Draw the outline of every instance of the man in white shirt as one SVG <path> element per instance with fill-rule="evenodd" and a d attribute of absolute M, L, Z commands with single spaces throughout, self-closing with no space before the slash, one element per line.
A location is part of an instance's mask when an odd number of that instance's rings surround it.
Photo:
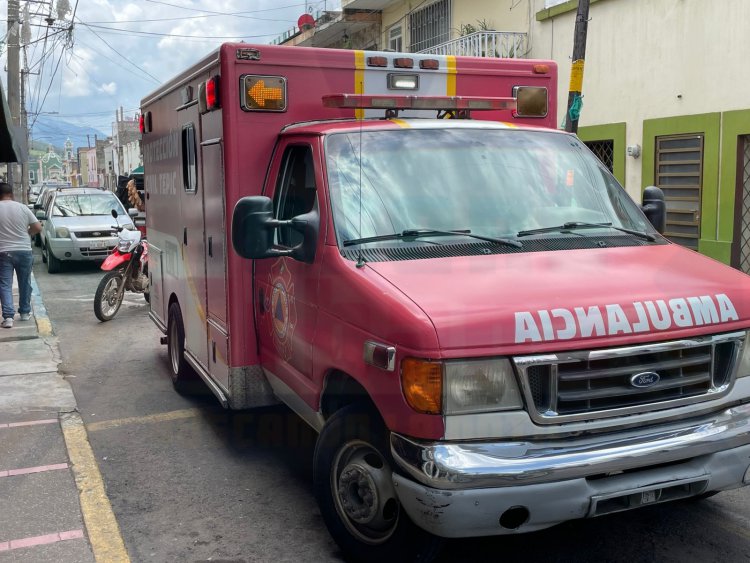
<path fill-rule="evenodd" d="M 41 224 L 27 206 L 13 200 L 13 191 L 9 184 L 0 182 L 0 301 L 3 319 L 0 328 L 12 328 L 15 314 L 12 293 L 12 277 L 15 270 L 19 288 L 19 305 L 18 310 L 22 321 L 29 321 L 31 312 L 31 273 L 33 262 L 31 243 L 31 237 L 41 231 Z"/>

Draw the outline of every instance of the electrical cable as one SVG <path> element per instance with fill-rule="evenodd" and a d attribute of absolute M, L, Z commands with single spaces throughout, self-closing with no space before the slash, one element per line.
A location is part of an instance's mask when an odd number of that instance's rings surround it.
<path fill-rule="evenodd" d="M 177 5 L 158 0 L 145 0 L 148 2 L 186 10 L 208 14 L 222 15 L 227 16 L 238 16 L 239 14 L 256 13 L 279 10 L 307 5 L 307 3 L 300 3 L 272 8 L 249 11 L 234 13 L 230 13 L 206 10 Z"/>
<path fill-rule="evenodd" d="M 120 57 L 131 65 L 139 70 L 148 76 L 152 79 L 158 84 L 162 82 L 157 78 L 144 69 L 134 63 L 128 59 L 113 47 L 94 30 L 84 24 L 82 24 L 86 27 L 106 45 Z"/>
<path fill-rule="evenodd" d="M 175 34 L 152 32 L 137 30 L 133 30 L 88 24 L 79 20 L 80 24 L 89 29 L 97 29 L 106 30 L 112 32 L 119 32 L 132 35 L 184 38 L 209 40 L 220 39 L 231 39 L 238 40 L 246 37 L 255 38 L 270 37 L 278 34 L 273 33 L 269 34 L 251 35 L 250 36 L 241 34 L 220 36 L 202 36 Z"/>
<path fill-rule="evenodd" d="M 95 48 L 90 44 L 83 41 L 79 37 L 78 43 L 87 48 L 108 61 L 115 65 L 119 65 L 121 64 L 114 60 Z M 120 68 L 125 71 L 139 78 L 144 78 L 144 75 L 142 73 L 138 73 L 127 67 L 121 66 Z M 161 81 L 157 81 L 152 77 L 149 76 L 150 80 L 157 84 L 161 84 Z"/>

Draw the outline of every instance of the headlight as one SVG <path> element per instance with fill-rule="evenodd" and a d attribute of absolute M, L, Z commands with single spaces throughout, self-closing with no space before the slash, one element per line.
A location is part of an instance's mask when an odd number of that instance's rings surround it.
<path fill-rule="evenodd" d="M 490 359 L 453 362 L 445 362 L 445 393 L 444 414 L 458 414 L 504 410 L 518 409 L 522 408 L 523 404 L 511 363 L 508 359 Z"/>
<path fill-rule="evenodd" d="M 62 227 L 60 227 L 55 229 L 55 234 L 56 238 L 70 238 L 70 233 L 68 228 Z"/>
<path fill-rule="evenodd" d="M 120 242 L 119 240 L 117 247 L 118 251 L 124 253 L 128 252 L 131 245 L 131 241 L 127 240 L 121 240 Z"/>
<path fill-rule="evenodd" d="M 750 333 L 746 333 L 745 339 L 742 345 L 742 351 L 737 371 L 737 378 L 748 376 L 750 376 Z"/>
<path fill-rule="evenodd" d="M 461 414 L 519 409 L 524 407 L 511 363 L 508 359 L 502 358 L 440 362 L 409 358 L 405 358 L 402 363 L 401 369 L 402 389 L 408 404 L 416 411 L 431 414 Z"/>

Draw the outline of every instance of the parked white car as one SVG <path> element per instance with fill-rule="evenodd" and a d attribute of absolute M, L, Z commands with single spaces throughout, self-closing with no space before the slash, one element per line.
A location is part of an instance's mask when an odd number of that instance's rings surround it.
<path fill-rule="evenodd" d="M 61 188 L 55 190 L 49 197 L 44 209 L 37 211 L 37 217 L 44 222 L 41 235 L 42 259 L 46 263 L 49 274 L 61 271 L 64 261 L 88 261 L 103 260 L 114 250 L 118 239 L 112 228 L 115 222 L 111 214 L 112 209 L 117 210 L 119 224 L 125 228 L 134 230 L 135 226 L 120 202 L 112 192 L 94 188 Z"/>

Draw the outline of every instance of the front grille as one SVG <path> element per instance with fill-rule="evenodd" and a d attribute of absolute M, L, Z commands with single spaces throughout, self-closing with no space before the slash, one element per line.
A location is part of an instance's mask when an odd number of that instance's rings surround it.
<path fill-rule="evenodd" d="M 631 347 L 602 350 L 580 351 L 557 355 L 515 357 L 531 416 L 539 422 L 551 423 L 636 413 L 715 398 L 728 390 L 745 333 L 733 333 L 725 335 Z"/>
<path fill-rule="evenodd" d="M 94 238 L 108 238 L 112 237 L 112 233 L 111 229 L 102 229 L 104 230 L 88 231 L 83 231 L 73 232 L 77 239 Z"/>
<path fill-rule="evenodd" d="M 106 248 L 92 248 L 84 247 L 80 248 L 81 255 L 87 257 L 98 257 L 105 258 L 114 251 L 114 246 Z"/>

